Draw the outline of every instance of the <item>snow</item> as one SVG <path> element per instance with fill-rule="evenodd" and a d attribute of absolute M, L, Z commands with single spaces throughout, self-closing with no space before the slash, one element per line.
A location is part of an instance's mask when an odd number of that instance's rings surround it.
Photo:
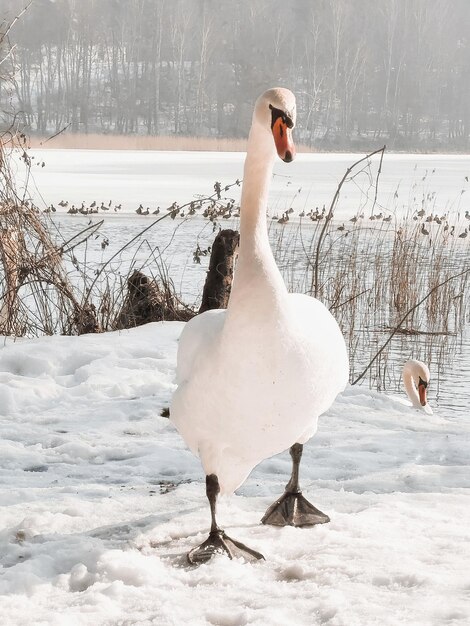
<path fill-rule="evenodd" d="M 173 392 L 176 345 L 183 324 L 161 323 L 121 332 L 98 335 L 15 340 L 5 339 L 0 356 L 0 624 L 68 625 L 260 625 L 462 625 L 470 623 L 470 532 L 466 521 L 469 511 L 468 337 L 441 384 L 439 404 L 431 387 L 434 415 L 429 416 L 404 405 L 404 396 L 396 398 L 350 386 L 321 420 L 318 434 L 306 445 L 300 472 L 305 495 L 332 518 L 330 524 L 309 529 L 263 527 L 258 522 L 269 504 L 281 493 L 291 471 L 288 452 L 262 462 L 235 495 L 221 500 L 218 519 L 229 535 L 264 553 L 267 561 L 250 564 L 220 556 L 197 568 L 187 565 L 185 554 L 204 540 L 210 523 L 201 464 L 188 450 L 168 419 L 159 416 Z M 150 222 L 132 214 L 140 203 L 156 208 L 210 194 L 216 179 L 227 185 L 242 175 L 243 154 L 42 150 L 32 153 L 46 167 L 33 166 L 34 197 L 41 207 L 67 198 L 71 205 L 112 200 L 130 214 L 109 216 L 100 234 L 110 235 L 110 249 L 118 247 Z M 420 208 L 424 196 L 429 210 L 464 214 L 470 156 L 416 155 L 385 155 L 377 208 L 400 212 L 406 207 Z M 297 212 L 330 202 L 340 178 L 359 155 L 320 155 L 299 155 L 295 166 L 276 164 L 269 211 L 276 215 L 292 205 Z M 211 225 L 179 222 L 177 249 L 167 249 L 168 262 L 185 271 L 180 284 L 186 293 L 198 294 L 205 269 L 186 262 L 196 239 L 203 240 Z M 348 218 L 369 201 L 366 172 L 346 187 L 336 217 Z M 89 217 L 61 215 L 55 223 L 64 236 L 87 224 Z M 153 245 L 166 248 L 176 222 L 165 220 Z M 99 239 L 95 262 L 103 259 Z"/>
<path fill-rule="evenodd" d="M 6 339 L 0 351 L 0 563 L 0 613 L 2 626 L 29 624 L 41 626 L 123 625 L 297 625 L 366 626 L 373 625 L 467 625 L 470 621 L 470 529 L 468 524 L 470 475 L 469 419 L 450 417 L 442 404 L 431 417 L 404 405 L 399 400 L 358 387 L 349 387 L 321 419 L 318 434 L 306 445 L 300 472 L 305 495 L 331 517 L 331 523 L 310 529 L 264 527 L 258 522 L 271 501 L 281 494 L 291 469 L 288 452 L 262 462 L 235 495 L 220 500 L 219 521 L 231 536 L 262 552 L 267 560 L 251 564 L 219 556 L 198 568 L 187 565 L 184 554 L 205 538 L 210 520 L 200 462 L 189 452 L 168 419 L 159 416 L 172 394 L 177 340 L 183 325 L 179 323 L 157 323 L 127 331 L 94 335 L 17 340 Z"/>
<path fill-rule="evenodd" d="M 224 186 L 242 178 L 245 153 L 217 152 L 188 152 L 37 149 L 29 152 L 34 159 L 29 181 L 29 192 L 40 208 L 53 204 L 61 211 L 58 204 L 62 199 L 80 208 L 82 202 L 88 205 L 95 201 L 122 205 L 122 210 L 133 213 L 141 203 L 154 211 L 159 205 L 163 210 L 175 201 L 183 204 L 201 195 L 205 197 L 213 193 L 214 182 L 219 181 Z M 465 193 L 469 192 L 470 155 L 450 155 L 386 154 L 383 161 L 375 213 L 382 210 L 399 214 L 408 212 L 409 208 L 419 210 L 424 205 L 431 212 L 458 214 L 468 208 Z M 339 182 L 348 168 L 365 155 L 351 154 L 312 154 L 299 153 L 293 165 L 276 160 L 268 205 L 271 214 L 279 214 L 292 207 L 296 213 L 324 206 L 329 207 Z M 348 219 L 360 210 L 370 211 L 375 195 L 373 187 L 379 164 L 379 157 L 375 156 L 371 168 L 357 168 L 354 179 L 345 185 L 336 211 L 336 219 Z M 24 164 L 17 160 L 18 181 L 24 180 Z M 227 194 L 239 201 L 240 188 L 234 187 Z"/>

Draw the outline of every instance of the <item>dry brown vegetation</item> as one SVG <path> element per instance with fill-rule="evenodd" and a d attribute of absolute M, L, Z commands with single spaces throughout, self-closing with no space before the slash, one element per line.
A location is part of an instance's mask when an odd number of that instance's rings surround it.
<path fill-rule="evenodd" d="M 448 236 L 441 225 L 435 227 L 431 238 L 423 236 L 420 223 L 403 219 L 394 224 L 382 222 L 373 226 L 368 220 L 357 221 L 353 228 L 337 233 L 337 223 L 332 225 L 331 237 L 336 239 L 333 251 L 320 259 L 318 297 L 327 304 L 338 320 L 347 339 L 350 356 L 352 381 L 359 381 L 370 364 L 369 376 L 380 390 L 387 387 L 390 373 L 388 363 L 396 350 L 435 364 L 437 354 L 450 354 L 468 314 L 468 288 L 470 275 L 468 243 Z"/>
<path fill-rule="evenodd" d="M 0 330 L 2 334 L 19 336 L 26 335 L 62 333 L 69 334 L 95 331 L 99 329 L 92 304 L 81 301 L 65 270 L 64 258 L 73 253 L 73 247 L 83 241 L 78 234 L 75 243 L 69 242 L 55 243 L 52 238 L 48 223 L 35 207 L 17 193 L 10 167 L 10 158 L 13 150 L 21 150 L 24 162 L 30 167 L 29 157 L 24 149 L 25 137 L 8 131 L 0 137 L 0 262 L 0 287 L 2 291 L 0 310 Z"/>
<path fill-rule="evenodd" d="M 98 232 L 103 222 L 91 223 L 67 240 L 61 237 L 50 214 L 40 213 L 36 207 L 17 193 L 10 167 L 12 152 L 20 150 L 27 167 L 31 168 L 31 162 L 25 150 L 26 137 L 8 131 L 0 140 L 0 334 L 19 336 L 37 336 L 43 334 L 78 334 L 126 328 L 150 321 L 165 320 L 188 320 L 196 311 L 183 304 L 177 293 L 159 250 L 150 246 L 145 234 L 165 219 L 174 219 L 185 211 L 190 215 L 200 212 L 212 223 L 215 231 L 217 219 L 233 209 L 233 200 L 229 201 L 221 195 L 240 181 L 223 188 L 216 182 L 212 195 L 179 206 L 176 202 L 106 259 L 98 268 L 87 262 L 87 256 L 78 254 Z M 193 253 L 195 262 L 209 251 L 196 248 Z M 123 268 L 123 253 L 130 254 L 134 259 Z M 148 256 L 140 265 L 137 259 L 143 251 Z M 106 249 L 108 241 L 102 238 L 102 250 Z M 144 266 L 146 275 L 141 272 Z"/>
<path fill-rule="evenodd" d="M 168 151 L 226 151 L 241 152 L 246 150 L 246 139 L 223 139 L 203 137 L 161 136 L 94 134 L 80 134 L 64 132 L 51 139 L 43 137 L 31 137 L 30 144 L 32 148 L 110 150 L 145 150 Z"/>

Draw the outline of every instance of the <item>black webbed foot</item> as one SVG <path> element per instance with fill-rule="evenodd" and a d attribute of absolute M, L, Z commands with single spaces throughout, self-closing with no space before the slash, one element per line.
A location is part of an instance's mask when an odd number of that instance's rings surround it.
<path fill-rule="evenodd" d="M 231 559 L 241 557 L 250 562 L 265 558 L 262 554 L 227 536 L 224 531 L 220 530 L 211 531 L 208 538 L 199 546 L 190 551 L 187 556 L 188 560 L 191 564 L 200 564 L 209 561 L 213 555 L 217 553 L 225 554 Z"/>
<path fill-rule="evenodd" d="M 306 527 L 329 522 L 330 518 L 311 504 L 302 494 L 299 485 L 299 467 L 303 450 L 303 444 L 295 443 L 290 449 L 290 453 L 293 462 L 291 478 L 287 484 L 283 495 L 269 507 L 261 521 L 264 524 L 268 524 L 278 526 L 285 526 Z"/>
<path fill-rule="evenodd" d="M 286 526 L 288 525 L 298 527 L 312 526 L 318 524 L 328 523 L 330 518 L 311 504 L 300 492 L 286 492 L 281 497 L 268 508 L 261 521 L 264 524 L 279 526 Z"/>

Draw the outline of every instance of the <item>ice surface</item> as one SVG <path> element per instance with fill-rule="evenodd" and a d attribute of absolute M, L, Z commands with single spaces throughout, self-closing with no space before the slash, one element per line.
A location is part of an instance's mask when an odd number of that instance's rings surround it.
<path fill-rule="evenodd" d="M 48 337 L 32 340 L 6 340 L 0 351 L 0 623 L 4 626 L 24 624 L 58 626 L 155 624 L 159 625 L 318 625 L 346 626 L 391 625 L 467 625 L 470 621 L 470 528 L 468 524 L 470 471 L 469 423 L 449 418 L 443 406 L 431 417 L 404 406 L 398 400 L 360 388 L 348 388 L 321 419 L 319 431 L 306 447 L 300 475 L 306 496 L 331 517 L 331 523 L 311 529 L 261 527 L 259 521 L 266 508 L 282 491 L 291 468 L 288 452 L 267 460 L 258 466 L 236 495 L 220 501 L 219 521 L 233 537 L 262 552 L 267 560 L 251 565 L 220 556 L 196 569 L 185 564 L 185 553 L 204 539 L 209 523 L 202 470 L 168 420 L 158 415 L 172 393 L 177 339 L 183 324 L 158 323 L 127 331 L 77 337 Z"/>
<path fill-rule="evenodd" d="M 122 211 L 134 212 L 140 204 L 153 210 L 168 207 L 175 201 L 181 204 L 212 193 L 215 180 L 227 185 L 243 177 L 244 153 L 68 150 L 31 150 L 34 162 L 29 180 L 29 192 L 40 208 L 53 203 L 59 211 L 58 203 L 63 199 L 78 207 L 84 202 L 122 204 Z M 465 195 L 469 190 L 470 155 L 452 155 L 386 154 L 383 162 L 376 207 L 376 213 L 382 210 L 400 213 L 406 212 L 410 208 L 420 210 L 424 200 L 426 209 L 437 214 L 466 212 Z M 269 199 L 270 214 L 279 214 L 292 207 L 296 213 L 330 205 L 339 182 L 348 168 L 364 155 L 354 154 L 305 154 L 298 154 L 293 164 L 286 164 L 278 159 L 275 164 Z M 374 203 L 375 191 L 371 186 L 375 181 L 380 158 L 374 157 L 371 169 L 356 169 L 354 179 L 344 186 L 336 212 L 336 219 L 345 219 L 360 211 L 369 211 Z M 24 166 L 18 161 L 17 165 L 18 181 L 24 180 Z M 240 188 L 233 187 L 228 194 L 239 201 Z"/>

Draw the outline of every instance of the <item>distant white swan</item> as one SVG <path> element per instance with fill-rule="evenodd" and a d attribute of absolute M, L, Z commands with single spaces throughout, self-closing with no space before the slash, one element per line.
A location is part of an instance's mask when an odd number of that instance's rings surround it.
<path fill-rule="evenodd" d="M 295 98 L 289 90 L 277 88 L 266 91 L 256 102 L 247 148 L 241 202 L 239 257 L 227 310 L 211 310 L 197 316 L 187 323 L 180 338 L 177 361 L 177 388 L 171 402 L 170 417 L 191 450 L 200 457 L 206 476 L 206 491 L 210 506 L 212 523 L 209 538 L 187 555 L 191 563 L 209 560 L 214 552 L 223 551 L 230 557 L 242 555 L 249 560 L 263 558 L 261 554 L 229 538 L 216 524 L 216 502 L 218 493 L 232 493 L 259 462 L 291 447 L 293 471 L 285 493 L 266 513 L 263 522 L 280 525 L 310 525 L 327 522 L 329 518 L 306 501 L 301 494 L 298 481 L 298 471 L 303 444 L 316 432 L 318 417 L 330 407 L 338 393 L 344 389 L 348 376 L 348 361 L 344 339 L 334 318 L 318 300 L 302 294 L 289 294 L 273 257 L 268 238 L 266 215 L 268 193 L 276 151 L 283 161 L 291 162 L 296 154 L 291 135 L 296 115 Z"/>
<path fill-rule="evenodd" d="M 413 407 L 418 408 L 431 416 L 433 412 L 427 401 L 427 390 L 430 380 L 430 374 L 429 369 L 425 363 L 417 360 L 409 360 L 404 364 L 402 376 L 405 389 Z"/>

